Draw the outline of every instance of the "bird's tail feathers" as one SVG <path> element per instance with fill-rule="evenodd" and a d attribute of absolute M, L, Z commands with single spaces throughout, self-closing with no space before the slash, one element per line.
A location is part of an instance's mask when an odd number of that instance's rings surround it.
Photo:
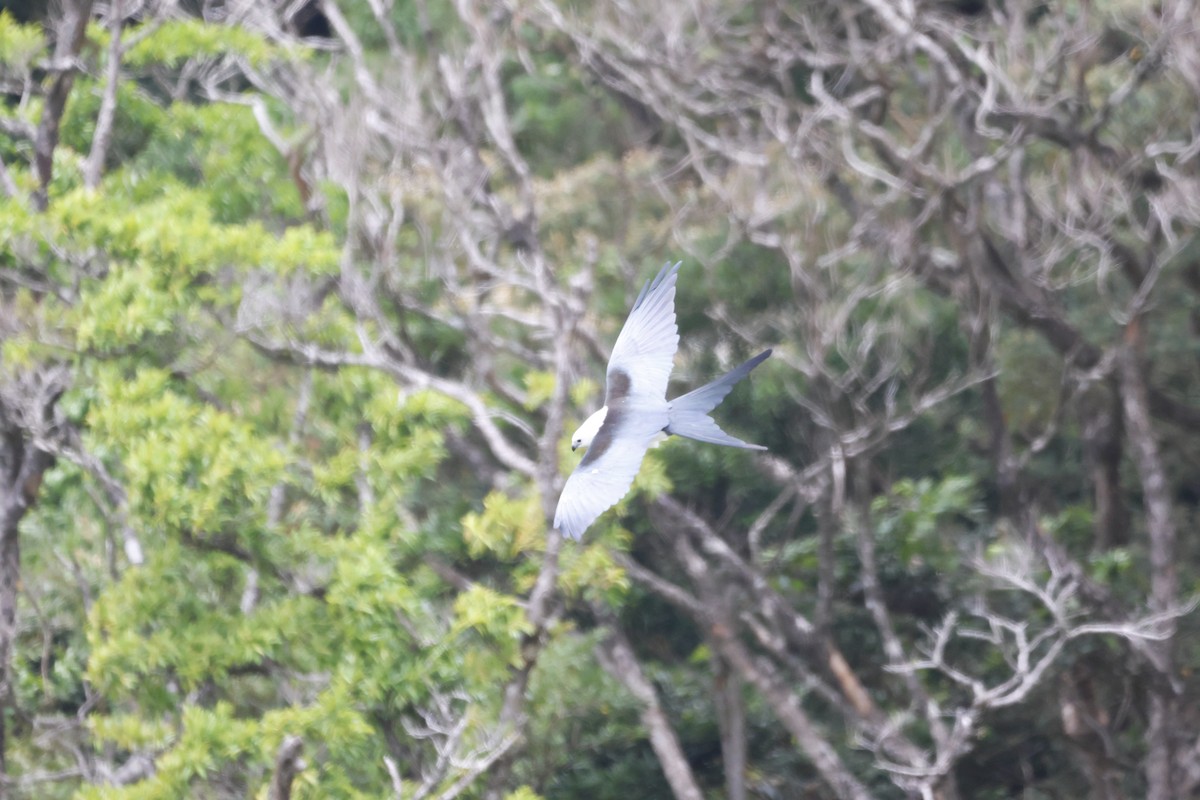
<path fill-rule="evenodd" d="M 761 362 L 771 355 L 772 350 L 768 349 L 732 370 L 723 376 L 697 389 L 671 401 L 672 409 L 678 409 L 686 413 L 696 412 L 706 414 L 717 407 L 731 391 L 733 387 Z"/>
<path fill-rule="evenodd" d="M 752 450 L 767 450 L 764 446 L 745 442 L 723 432 L 712 418 L 704 414 L 677 414 L 673 410 L 670 423 L 666 429 L 667 433 L 697 440 L 713 444 Z"/>
<path fill-rule="evenodd" d="M 669 423 L 665 430 L 669 433 L 709 443 L 746 449 L 765 450 L 764 446 L 747 443 L 725 433 L 708 414 L 722 402 L 736 384 L 761 362 L 771 355 L 772 350 L 768 349 L 732 370 L 725 375 L 697 389 L 671 401 L 669 413 Z"/>

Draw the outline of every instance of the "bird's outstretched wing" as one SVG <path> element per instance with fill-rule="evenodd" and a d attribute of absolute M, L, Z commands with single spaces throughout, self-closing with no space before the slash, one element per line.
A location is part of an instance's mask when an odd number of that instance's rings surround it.
<path fill-rule="evenodd" d="M 654 438 L 669 423 L 665 395 L 679 339 L 674 308 L 676 281 L 680 263 L 668 264 L 641 291 L 614 345 L 607 369 L 606 403 L 607 413 L 586 454 L 566 482 L 556 510 L 554 526 L 570 538 L 579 539 L 597 517 L 620 500 L 628 491 Z"/>
<path fill-rule="evenodd" d="M 625 376 L 624 397 L 633 404 L 649 403 L 656 404 L 664 400 L 676 350 L 679 342 L 674 305 L 677 274 L 682 262 L 666 264 L 654 279 L 646 283 L 638 297 L 614 345 L 607 369 L 607 395 L 614 392 L 614 377 Z M 613 398 L 609 397 L 605 403 L 611 408 Z"/>
<path fill-rule="evenodd" d="M 584 457 L 568 479 L 561 493 L 554 520 L 554 527 L 570 538 L 579 539 L 596 518 L 619 501 L 629 490 L 638 472 L 645 453 L 666 423 L 666 414 L 632 412 L 619 407 L 610 409 L 601 428 Z"/>

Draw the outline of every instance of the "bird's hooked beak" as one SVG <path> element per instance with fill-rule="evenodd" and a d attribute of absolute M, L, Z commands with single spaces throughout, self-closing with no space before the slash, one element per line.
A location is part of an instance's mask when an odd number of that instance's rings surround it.
<path fill-rule="evenodd" d="M 573 442 L 571 446 L 571 448 L 573 452 L 577 450 L 578 446 L 579 446 L 578 443 Z"/>

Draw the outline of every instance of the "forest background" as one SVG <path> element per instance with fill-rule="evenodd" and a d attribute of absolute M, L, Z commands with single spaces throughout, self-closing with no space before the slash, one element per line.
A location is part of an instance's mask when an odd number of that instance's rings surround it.
<path fill-rule="evenodd" d="M 1200 14 L 1190 0 L 665 0 L 655 3 L 536 0 L 25 0 L 0 13 L 0 798 L 850 798 L 1189 798 L 1200 792 L 1200 639 L 1193 611 L 1200 572 Z M 697 385 L 768 345 L 776 351 L 719 409 L 722 426 L 771 450 L 761 455 L 673 440 L 649 454 L 632 495 L 576 545 L 547 528 L 563 478 L 576 462 L 567 435 L 602 399 L 605 358 L 638 287 L 664 262 L 679 259 L 677 390 Z"/>

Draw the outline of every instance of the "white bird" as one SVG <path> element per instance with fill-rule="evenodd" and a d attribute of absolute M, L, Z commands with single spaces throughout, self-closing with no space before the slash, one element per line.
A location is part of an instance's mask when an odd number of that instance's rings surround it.
<path fill-rule="evenodd" d="M 555 514 L 554 527 L 573 539 L 579 539 L 590 525 L 628 492 L 647 450 L 661 433 L 674 434 L 710 443 L 753 450 L 766 450 L 763 446 L 747 443 L 724 433 L 708 415 L 727 396 L 735 384 L 773 352 L 768 349 L 718 379 L 670 402 L 665 396 L 679 339 L 674 308 L 677 273 L 681 263 L 665 265 L 654 280 L 644 285 L 613 348 L 607 369 L 605 405 L 589 417 L 572 436 L 572 451 L 586 446 L 587 452 L 565 484 Z"/>

